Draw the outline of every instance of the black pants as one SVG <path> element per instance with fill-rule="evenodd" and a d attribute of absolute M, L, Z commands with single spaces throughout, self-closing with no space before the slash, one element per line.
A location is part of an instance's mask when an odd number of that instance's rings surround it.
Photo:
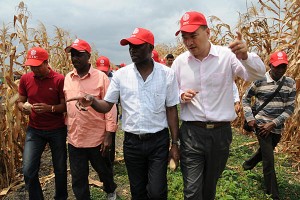
<path fill-rule="evenodd" d="M 262 137 L 258 135 L 257 136 L 259 143 L 260 147 L 256 152 L 250 159 L 246 161 L 248 165 L 250 165 L 255 166 L 258 162 L 263 161 L 263 168 L 264 180 L 267 194 L 271 194 L 273 199 L 279 199 L 279 195 L 277 181 L 274 164 L 274 153 L 273 151 L 279 142 L 281 138 L 281 135 L 279 134 L 270 133 L 267 137 Z"/>
<path fill-rule="evenodd" d="M 167 170 L 168 159 L 169 145 L 169 139 L 168 128 L 156 133 L 153 133 L 154 135 L 146 140 L 141 140 L 138 136 L 131 133 L 125 132 L 125 137 L 123 146 L 124 152 L 124 157 L 130 183 L 131 194 L 133 200 L 159 199 L 166 200 L 167 198 L 167 176 L 166 178 Z"/>
<path fill-rule="evenodd" d="M 112 193 L 117 187 L 113 179 L 112 165 L 107 165 L 104 158 L 101 154 L 100 150 L 100 146 L 95 147 L 91 148 L 77 148 L 70 144 L 68 144 L 69 157 L 71 173 L 72 177 L 72 188 L 74 193 L 77 200 L 90 200 L 90 193 L 88 180 L 89 170 L 89 161 L 97 173 L 100 179 L 103 183 L 103 190 L 107 193 Z"/>
<path fill-rule="evenodd" d="M 225 167 L 229 154 L 229 148 L 232 141 L 232 132 L 230 123 L 221 127 L 210 129 L 200 127 L 183 122 L 180 128 L 180 140 L 181 144 L 180 149 L 180 161 L 184 185 L 184 199 L 193 200 L 213 200 L 215 197 L 217 182 Z"/>

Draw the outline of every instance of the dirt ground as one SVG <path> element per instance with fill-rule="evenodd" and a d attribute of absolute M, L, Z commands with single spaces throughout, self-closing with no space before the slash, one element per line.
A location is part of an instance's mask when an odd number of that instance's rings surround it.
<path fill-rule="evenodd" d="M 42 186 L 44 198 L 45 200 L 49 200 L 54 199 L 55 186 L 54 183 L 54 177 L 52 165 L 52 160 L 51 155 L 50 148 L 47 146 L 42 156 L 41 163 L 41 165 L 39 173 L 40 181 Z M 20 182 L 9 191 L 7 195 L 1 198 L 0 196 L 0 199 L 7 200 L 29 200 L 28 193 L 25 189 L 25 187 L 22 175 L 20 175 Z M 122 150 L 123 134 L 121 133 L 122 134 L 117 134 L 116 141 L 116 160 L 122 160 Z M 71 177 L 69 167 L 69 162 L 68 165 L 68 196 L 69 194 L 68 200 L 75 200 L 75 198 L 72 190 L 71 181 Z M 95 184 L 100 184 L 99 179 L 97 175 L 94 170 L 90 167 L 90 175 L 89 177 L 93 180 L 95 180 Z M 121 189 L 119 184 L 117 190 Z"/>

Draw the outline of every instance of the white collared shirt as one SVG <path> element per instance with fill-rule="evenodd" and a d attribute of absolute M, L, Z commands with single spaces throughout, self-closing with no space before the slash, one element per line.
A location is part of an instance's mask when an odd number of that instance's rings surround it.
<path fill-rule="evenodd" d="M 198 92 L 190 103 L 181 102 L 181 112 L 180 110 L 181 119 L 185 121 L 232 121 L 237 117 L 234 109 L 233 88 L 233 82 L 236 75 L 248 81 L 252 81 L 256 79 L 260 79 L 264 77 L 265 70 L 265 66 L 261 59 L 254 53 L 248 53 L 248 59 L 243 61 L 238 60 L 229 48 L 218 46 L 211 44 L 211 48 L 208 56 L 201 61 L 193 56 L 188 50 L 176 58 L 172 65 L 177 77 L 180 91 L 180 95 L 190 88 Z"/>
<path fill-rule="evenodd" d="M 104 98 L 105 101 L 117 103 L 119 98 L 122 106 L 122 130 L 136 134 L 149 133 L 154 133 L 168 127 L 166 115 L 166 107 L 170 107 L 179 103 L 178 93 L 178 86 L 175 75 L 173 70 L 159 63 L 154 62 L 154 67 L 152 73 L 147 78 L 145 82 L 134 64 L 131 64 L 124 67 L 115 72 L 110 84 L 107 92 Z"/>

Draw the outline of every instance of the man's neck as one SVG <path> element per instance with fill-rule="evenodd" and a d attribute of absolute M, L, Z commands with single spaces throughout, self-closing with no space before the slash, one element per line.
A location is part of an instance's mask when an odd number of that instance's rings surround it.
<path fill-rule="evenodd" d="M 87 66 L 83 68 L 78 70 L 79 69 L 76 69 L 77 73 L 79 76 L 80 77 L 82 77 L 86 75 L 86 73 L 87 75 L 89 71 L 91 66 L 89 63 Z"/>

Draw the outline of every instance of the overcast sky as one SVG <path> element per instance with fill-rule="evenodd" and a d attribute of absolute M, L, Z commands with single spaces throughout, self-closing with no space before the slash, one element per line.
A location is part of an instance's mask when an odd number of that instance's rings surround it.
<path fill-rule="evenodd" d="M 195 10 L 201 12 L 207 16 L 213 15 L 218 17 L 233 28 L 237 24 L 238 16 L 238 12 L 244 13 L 246 10 L 246 0 L 148 0 L 28 0 L 23 2 L 27 5 L 28 10 L 31 14 L 29 21 L 29 27 L 34 28 L 41 22 L 45 25 L 50 35 L 54 32 L 54 25 L 70 32 L 71 36 L 77 37 L 85 40 L 91 44 L 95 45 L 100 54 L 106 56 L 115 64 L 119 64 L 123 62 L 127 64 L 131 62 L 128 51 L 128 46 L 122 47 L 119 43 L 122 38 L 129 37 L 136 27 L 142 27 L 151 30 L 155 37 L 155 44 L 159 44 L 176 45 L 176 40 L 175 33 L 179 27 L 178 22 L 183 14 L 187 11 Z M 0 0 L 0 20 L 1 26 L 3 23 L 7 24 L 13 21 L 13 15 L 16 14 L 16 8 L 20 1 L 18 0 Z M 248 5 L 251 1 L 255 2 L 254 0 L 248 0 Z"/>

